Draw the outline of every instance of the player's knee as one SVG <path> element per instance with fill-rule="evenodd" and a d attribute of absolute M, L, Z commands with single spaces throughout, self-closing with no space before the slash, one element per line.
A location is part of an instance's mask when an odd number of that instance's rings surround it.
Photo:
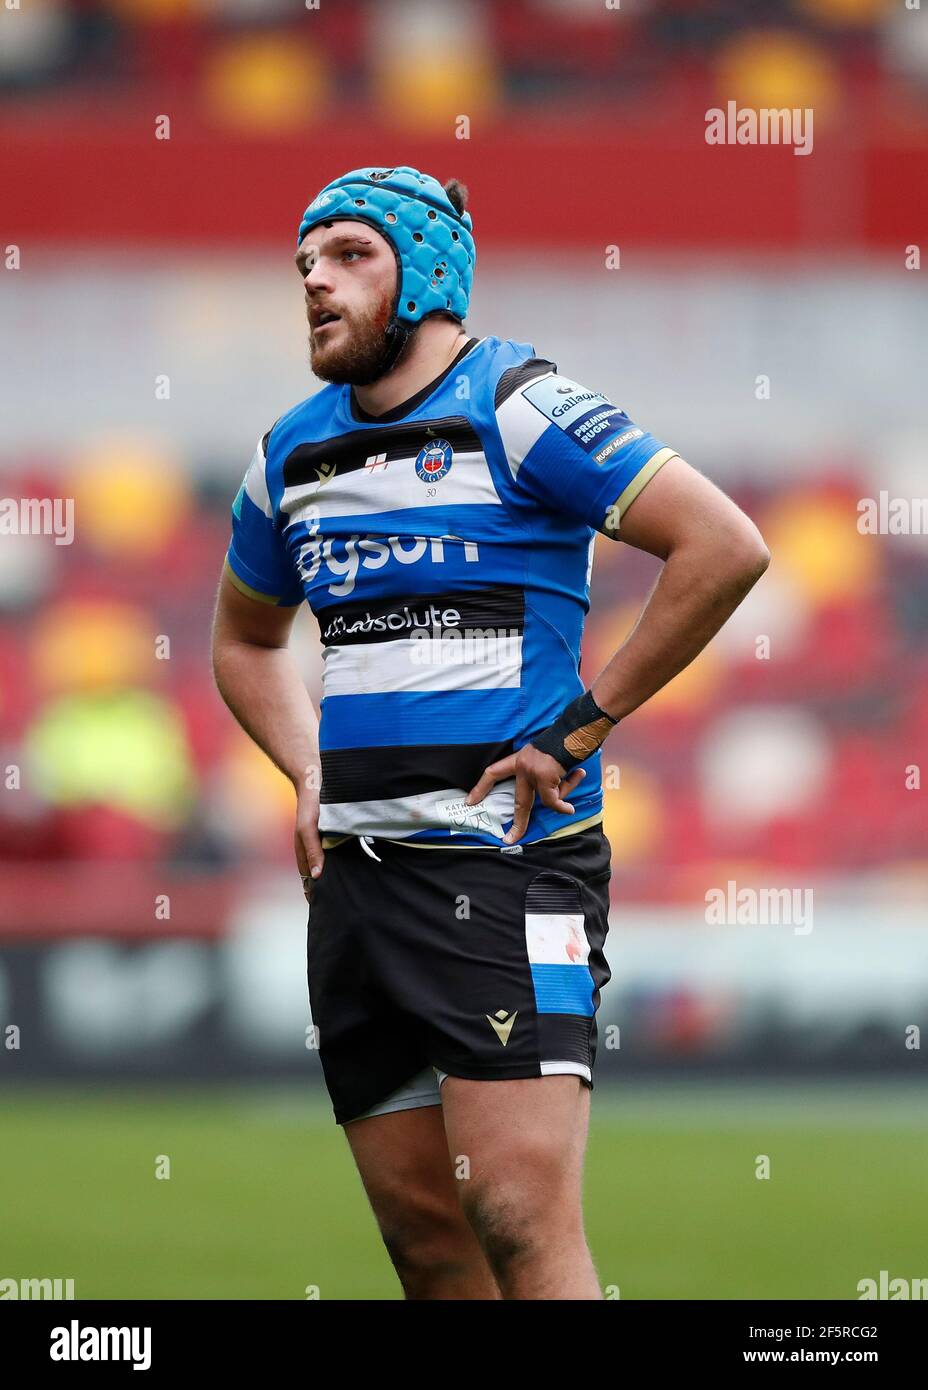
<path fill-rule="evenodd" d="M 541 1234 L 523 1197 L 513 1189 L 495 1190 L 477 1184 L 462 1193 L 462 1204 L 468 1220 L 494 1274 L 503 1285 L 516 1267 L 532 1260 L 538 1251 Z"/>
<path fill-rule="evenodd" d="M 447 1287 L 459 1285 L 468 1278 L 477 1251 L 460 1210 L 426 1195 L 417 1199 L 406 1192 L 392 1201 L 381 1205 L 378 1216 L 382 1239 L 408 1299 L 439 1298 Z"/>
<path fill-rule="evenodd" d="M 564 1237 L 572 1229 L 582 1232 L 579 1192 L 574 1192 L 564 1178 L 563 1165 L 544 1145 L 516 1155 L 507 1154 L 505 1162 L 486 1164 L 481 1174 L 462 1184 L 461 1201 L 468 1220 L 497 1278 L 503 1281 L 517 1268 L 536 1259 L 543 1250 L 550 1250 L 554 1236 Z"/>

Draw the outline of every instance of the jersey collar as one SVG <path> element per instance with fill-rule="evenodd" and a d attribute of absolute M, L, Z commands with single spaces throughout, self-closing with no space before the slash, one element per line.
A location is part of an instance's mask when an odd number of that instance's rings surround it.
<path fill-rule="evenodd" d="M 370 423 L 387 423 L 403 419 L 420 405 L 432 394 L 463 357 L 467 354 L 482 340 L 476 337 L 470 337 L 443 372 L 408 399 L 380 415 L 373 415 L 363 410 L 356 398 L 354 387 L 349 388 L 349 408 L 352 418 L 359 422 Z"/>

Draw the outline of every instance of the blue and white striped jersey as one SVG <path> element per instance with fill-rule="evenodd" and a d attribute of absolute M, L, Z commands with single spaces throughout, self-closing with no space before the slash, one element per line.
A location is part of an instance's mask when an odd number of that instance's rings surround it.
<path fill-rule="evenodd" d="M 612 508 L 613 523 L 673 452 L 598 393 L 561 374 L 531 346 L 492 337 L 469 340 L 447 371 L 408 401 L 376 418 L 361 410 L 350 387 L 330 384 L 280 418 L 259 444 L 233 508 L 233 533 L 227 561 L 233 583 L 252 598 L 287 606 L 307 600 L 318 621 L 325 655 L 320 716 L 320 830 L 327 837 L 356 834 L 459 847 L 499 844 L 513 817 L 514 781 L 501 782 L 478 808 L 462 804 L 486 766 L 531 741 L 585 687 L 578 671 L 581 639 L 588 604 L 594 535 Z M 603 812 L 599 753 L 585 761 L 586 777 L 570 796 L 576 813 L 569 818 L 536 803 L 524 843 L 583 828 Z"/>

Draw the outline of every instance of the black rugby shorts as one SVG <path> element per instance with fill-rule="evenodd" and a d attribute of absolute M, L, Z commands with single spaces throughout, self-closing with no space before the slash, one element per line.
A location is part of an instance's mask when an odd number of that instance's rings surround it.
<path fill-rule="evenodd" d="M 336 1120 L 340 1125 L 372 1113 L 439 1101 L 438 1085 L 431 1078 L 431 1095 L 420 1079 L 432 1067 L 438 1075 L 490 1081 L 576 1073 L 591 1087 L 597 1040 L 596 1016 L 601 990 L 611 976 L 603 952 L 608 926 L 610 848 L 600 823 L 576 833 L 505 850 L 424 848 L 376 838 L 352 837 L 326 852 L 323 874 L 313 885 L 308 925 L 308 983 L 316 1042 Z"/>

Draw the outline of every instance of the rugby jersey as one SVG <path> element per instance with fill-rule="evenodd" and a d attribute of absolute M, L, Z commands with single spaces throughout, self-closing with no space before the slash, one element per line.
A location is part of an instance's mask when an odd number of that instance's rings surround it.
<path fill-rule="evenodd" d="M 283 415 L 260 441 L 234 504 L 228 568 L 233 584 L 253 598 L 280 605 L 309 604 L 319 624 L 324 657 L 319 739 L 322 775 L 319 826 L 327 844 L 346 834 L 400 839 L 412 844 L 464 847 L 499 845 L 514 816 L 514 778 L 498 784 L 477 808 L 463 801 L 486 767 L 530 742 L 585 687 L 578 667 L 596 534 L 612 508 L 613 524 L 673 451 L 637 425 L 602 394 L 562 375 L 528 343 L 472 337 L 445 371 L 413 397 L 377 418 L 361 409 L 350 386 L 330 384 Z M 586 776 L 569 797 L 576 811 L 567 817 L 536 802 L 523 843 L 579 829 L 602 817 L 600 754 L 584 761 Z"/>

